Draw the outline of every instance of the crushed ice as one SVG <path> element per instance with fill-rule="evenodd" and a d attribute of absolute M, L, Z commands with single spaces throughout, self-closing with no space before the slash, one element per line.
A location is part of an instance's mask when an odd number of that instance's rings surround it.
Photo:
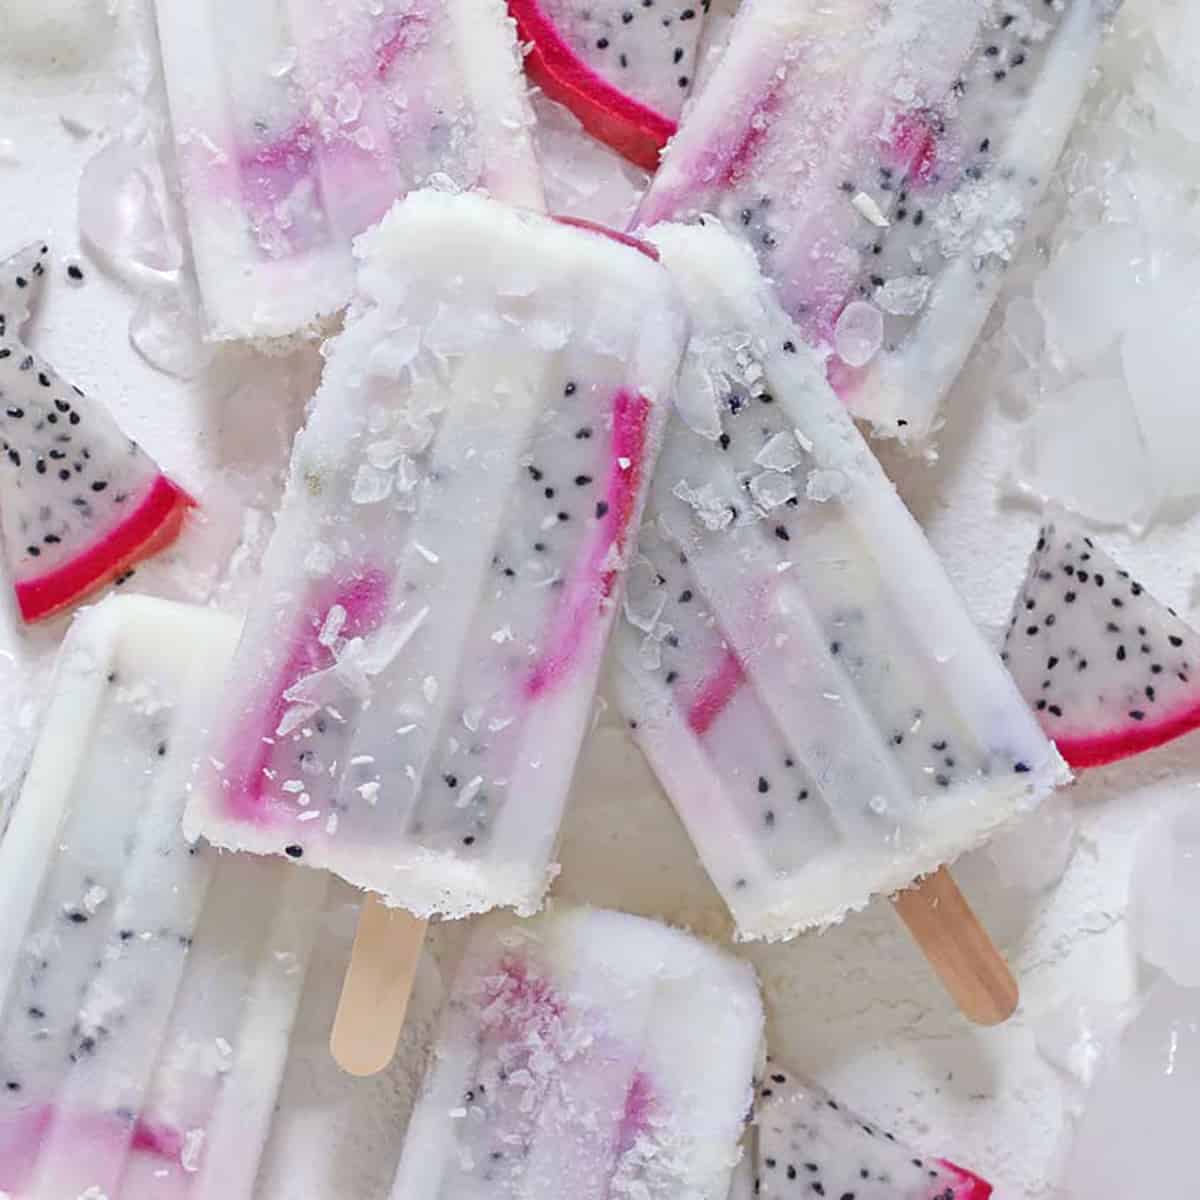
<path fill-rule="evenodd" d="M 1152 0 L 1148 5 L 1126 6 L 1101 58 L 1104 86 L 1092 90 L 1029 242 L 1014 265 L 995 346 L 1019 415 L 1028 409 L 1014 474 L 1021 491 L 1056 502 L 1098 522 L 1142 530 L 1153 521 L 1186 514 L 1200 501 L 1200 427 L 1192 418 L 1191 388 L 1181 385 L 1200 369 L 1200 340 L 1194 335 L 1200 309 L 1200 228 L 1194 201 L 1200 181 L 1200 16 L 1194 4 Z"/>

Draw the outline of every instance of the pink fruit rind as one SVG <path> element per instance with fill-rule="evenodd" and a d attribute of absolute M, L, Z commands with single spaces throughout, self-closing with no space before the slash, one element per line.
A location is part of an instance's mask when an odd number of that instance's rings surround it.
<path fill-rule="evenodd" d="M 156 553 L 173 542 L 180 533 L 185 515 L 197 502 L 166 476 L 159 475 L 137 507 L 112 530 L 73 559 L 45 573 L 16 583 L 14 588 L 21 616 L 27 622 L 42 620 L 54 615 L 102 587 L 133 565 Z"/>
<path fill-rule="evenodd" d="M 567 216 L 556 216 L 554 219 L 557 223 L 597 234 L 636 250 L 656 262 L 660 262 L 660 253 L 654 245 L 632 235 L 615 230 L 607 226 L 583 218 Z"/>
<path fill-rule="evenodd" d="M 534 667 L 525 682 L 524 693 L 527 699 L 536 699 L 564 678 L 601 609 L 613 592 L 618 572 L 610 563 L 612 552 L 621 552 L 638 507 L 652 406 L 644 397 L 622 390 L 614 397 L 612 455 L 605 492 L 605 508 L 580 566 L 573 573 L 557 611 L 556 629 L 549 641 L 550 649 Z"/>
<path fill-rule="evenodd" d="M 992 1185 L 974 1173 L 958 1166 L 947 1160 L 937 1160 L 940 1166 L 955 1176 L 955 1184 L 953 1200 L 989 1200 L 993 1193 Z"/>
<path fill-rule="evenodd" d="M 1102 734 L 1074 738 L 1058 735 L 1055 739 L 1056 748 L 1070 767 L 1081 768 L 1103 766 L 1157 747 L 1200 728 L 1200 700 L 1186 704 L 1165 718 L 1152 723 L 1126 727 Z"/>
<path fill-rule="evenodd" d="M 260 712 L 239 724 L 235 733 L 235 744 L 226 758 L 224 800 L 230 816 L 237 821 L 264 824 L 279 810 L 291 811 L 291 804 L 281 795 L 265 795 L 263 785 L 275 745 L 275 733 L 290 704 L 285 693 L 304 677 L 334 665 L 333 651 L 318 640 L 328 611 L 337 604 L 347 612 L 342 632 L 346 637 L 363 636 L 372 631 L 383 618 L 389 593 L 388 577 L 382 570 L 369 569 L 348 581 L 315 589 L 308 600 L 288 657 Z"/>
<path fill-rule="evenodd" d="M 531 47 L 525 58 L 525 72 L 549 97 L 567 107 L 593 136 L 609 145 L 636 165 L 652 172 L 657 168 L 661 151 L 677 129 L 676 123 L 619 90 L 589 68 L 561 37 L 555 25 L 535 0 L 508 0 L 509 13 L 516 22 L 519 41 Z"/>

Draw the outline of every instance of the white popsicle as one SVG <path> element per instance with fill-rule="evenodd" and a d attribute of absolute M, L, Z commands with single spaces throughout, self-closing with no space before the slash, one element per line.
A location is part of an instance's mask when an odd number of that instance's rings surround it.
<path fill-rule="evenodd" d="M 562 909 L 522 924 L 491 917 L 473 936 L 451 994 L 423 1092 L 410 1124 L 392 1199 L 397 1200 L 563 1200 L 725 1200 L 753 1096 L 753 1076 L 761 1049 L 763 1014 L 753 970 L 714 948 L 652 921 L 604 910 Z"/>
<path fill-rule="evenodd" d="M 249 1200 L 273 1109 L 325 879 L 252 860 L 220 861 L 214 850 L 188 846 L 178 828 L 200 722 L 208 720 L 237 638 L 238 623 L 217 613 L 140 597 L 114 597 L 79 616 L 65 643 L 43 729 L 0 851 L 0 1192 L 24 1200 L 74 1200 L 78 1197 Z"/>
<path fill-rule="evenodd" d="M 756 267 L 751 250 L 713 223 L 699 227 L 663 226 L 652 237 L 687 300 L 694 333 L 680 376 L 677 407 L 664 444 L 616 639 L 618 697 L 641 745 L 678 810 L 745 938 L 786 938 L 809 926 L 826 925 L 950 861 L 1035 805 L 1066 773 L 996 656 L 976 631 L 934 554 L 824 378 L 819 358 L 803 343 Z"/>
<path fill-rule="evenodd" d="M 620 592 L 628 536 L 636 527 L 684 337 L 684 321 L 669 278 L 647 250 L 630 241 L 506 208 L 479 196 L 413 194 L 361 243 L 360 303 L 333 347 L 311 420 L 296 445 L 288 493 L 266 561 L 264 581 L 230 677 L 229 704 L 186 824 L 224 847 L 281 854 L 334 871 L 415 914 L 459 916 L 501 905 L 536 910 L 553 869 L 551 862 L 574 762 L 589 720 L 599 665 Z"/>
<path fill-rule="evenodd" d="M 853 412 L 887 435 L 919 444 L 937 427 L 942 401 L 977 338 L 1028 220 L 1043 192 L 1071 127 L 1116 0 L 859 0 L 830 5 L 798 0 L 748 0 L 738 11 L 725 53 L 690 107 L 638 214 L 638 226 L 711 212 L 752 244 L 784 307 L 811 344 L 830 354 L 829 377 Z"/>
<path fill-rule="evenodd" d="M 398 196 L 442 178 L 465 188 L 482 187 L 511 203 L 540 207 L 541 189 L 530 136 L 531 119 L 512 26 L 501 0 L 207 0 L 156 0 L 158 27 L 178 163 L 196 268 L 210 331 L 216 338 L 272 338 L 304 331 L 345 304 L 353 289 L 352 239 L 380 219 Z"/>

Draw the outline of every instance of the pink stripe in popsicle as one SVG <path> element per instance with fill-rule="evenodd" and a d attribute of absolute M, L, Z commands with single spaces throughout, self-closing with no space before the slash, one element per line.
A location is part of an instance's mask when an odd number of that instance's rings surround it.
<path fill-rule="evenodd" d="M 376 628 L 384 616 L 389 590 L 388 577 L 382 570 L 368 569 L 356 578 L 317 590 L 309 597 L 293 647 L 266 702 L 265 708 L 241 727 L 244 731 L 226 762 L 226 803 L 233 818 L 251 823 L 266 820 L 275 810 L 292 805 L 281 793 L 269 794 L 266 787 L 271 759 L 276 745 L 276 732 L 291 704 L 285 694 L 304 678 L 334 665 L 333 651 L 318 640 L 329 609 L 339 605 L 347 614 L 341 632 L 346 637 L 364 636 Z"/>
<path fill-rule="evenodd" d="M 622 390 L 614 398 L 612 458 L 606 488 L 604 513 L 596 527 L 596 532 L 585 552 L 583 564 L 573 574 L 557 613 L 557 629 L 549 640 L 550 649 L 533 668 L 523 687 L 527 699 L 537 699 L 566 675 L 603 604 L 612 594 L 618 572 L 611 564 L 613 551 L 621 552 L 637 507 L 651 406 L 644 397 Z"/>

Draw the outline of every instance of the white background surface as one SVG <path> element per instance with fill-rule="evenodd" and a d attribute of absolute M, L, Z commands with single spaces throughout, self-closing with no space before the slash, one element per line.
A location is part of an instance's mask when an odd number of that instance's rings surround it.
<path fill-rule="evenodd" d="M 1129 868 L 1136 831 L 1152 808 L 1173 791 L 1200 786 L 1200 737 L 1194 736 L 1130 764 L 1091 773 L 1072 790 L 1080 840 L 1061 884 L 1043 896 L 1007 885 L 986 853 L 961 864 L 957 877 L 1021 974 L 1024 1004 L 1016 1019 L 996 1031 L 972 1030 L 953 1011 L 884 902 L 836 929 L 789 945 L 744 950 L 763 973 L 774 1053 L 926 1151 L 953 1157 L 994 1181 L 1000 1200 L 1049 1197 L 1072 1090 L 1038 1050 L 1036 1033 L 1077 1002 L 1122 1004 L 1138 984 L 1123 928 Z M 87 111 L 102 124 L 118 79 L 102 0 L 0 0 L 0 140 L 0 198 L 0 257 L 34 239 L 49 238 L 54 254 L 52 279 L 29 340 L 67 376 L 110 405 L 124 427 L 196 494 L 270 499 L 270 480 L 284 463 L 288 435 L 300 418 L 314 362 L 254 364 L 245 351 L 222 351 L 209 372 L 186 386 L 152 370 L 132 351 L 127 335 L 132 292 L 81 255 L 88 278 L 80 289 L 66 284 L 64 261 L 79 255 L 76 208 L 78 174 L 103 137 L 69 133 L 59 115 Z M 429 1020 L 439 995 L 436 971 L 427 963 L 401 1061 L 381 1079 L 358 1084 L 339 1077 L 323 1054 L 324 1039 L 353 913 L 333 912 L 334 933 L 319 956 L 260 1190 L 261 1196 L 376 1200 L 386 1194 Z M 996 484 L 1010 464 L 1019 430 L 1000 404 L 994 354 L 979 353 L 956 390 L 938 464 L 887 461 L 982 626 L 999 633 L 1036 532 L 1036 515 L 1000 503 Z M 602 726 L 587 749 L 563 850 L 564 875 L 554 893 L 664 917 L 719 938 L 730 926 L 667 804 L 619 730 Z M 1138 543 L 1117 535 L 1108 543 L 1145 583 L 1190 618 L 1196 522 L 1159 528 Z M 8 614 L 0 614 L 0 690 L 8 696 L 44 656 L 44 638 L 17 634 Z M 10 741 L 20 737 L 18 704 L 0 714 Z M 47 33 L 60 16 L 68 35 Z"/>

